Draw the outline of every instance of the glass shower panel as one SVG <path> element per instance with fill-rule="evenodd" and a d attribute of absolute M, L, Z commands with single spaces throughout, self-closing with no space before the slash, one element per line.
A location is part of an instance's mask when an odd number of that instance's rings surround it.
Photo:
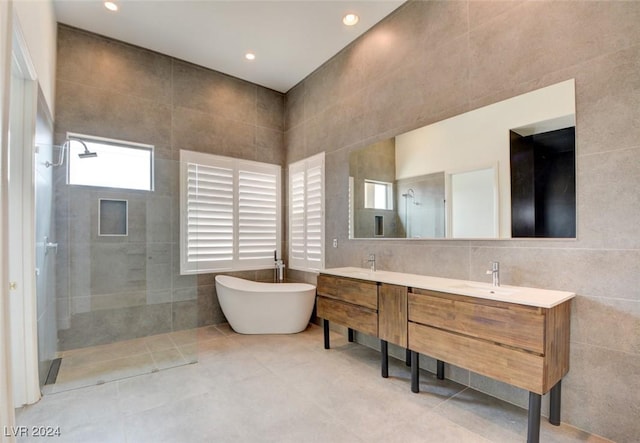
<path fill-rule="evenodd" d="M 178 161 L 155 156 L 155 186 L 153 191 L 68 185 L 65 167 L 55 168 L 54 175 L 56 234 L 58 246 L 57 263 L 58 350 L 61 362 L 55 383 L 45 388 L 53 392 L 120 379 L 197 362 L 198 282 L 195 276 L 182 276 L 179 272 L 179 210 Z"/>
<path fill-rule="evenodd" d="M 37 132 L 36 137 L 37 147 L 35 161 L 35 262 L 36 269 L 35 273 L 37 313 L 39 380 L 41 386 L 45 384 L 52 362 L 56 359 L 57 343 L 56 302 L 56 266 L 57 244 L 52 240 L 55 232 L 55 227 L 53 213 L 53 187 L 51 167 L 45 166 L 52 161 L 53 145 L 39 142 Z M 38 114 L 38 125 L 40 125 L 40 114 Z"/>

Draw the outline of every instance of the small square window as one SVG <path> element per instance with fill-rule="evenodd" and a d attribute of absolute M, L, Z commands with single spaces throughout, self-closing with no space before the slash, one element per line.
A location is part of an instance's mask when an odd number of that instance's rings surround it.
<path fill-rule="evenodd" d="M 122 141 L 105 139 L 68 133 L 68 184 L 151 191 L 153 190 L 153 166 L 154 146 Z"/>
<path fill-rule="evenodd" d="M 365 193 L 365 208 L 384 210 L 393 210 L 393 185 L 392 183 L 369 180 L 365 180 L 365 185 L 364 189 Z"/>

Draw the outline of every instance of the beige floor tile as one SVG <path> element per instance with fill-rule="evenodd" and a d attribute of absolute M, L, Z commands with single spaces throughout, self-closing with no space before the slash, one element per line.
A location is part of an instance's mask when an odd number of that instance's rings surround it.
<path fill-rule="evenodd" d="M 176 346 L 181 346 L 198 342 L 198 333 L 196 329 L 186 330 L 173 332 L 169 333 L 169 335 L 173 341 Z"/>
<path fill-rule="evenodd" d="M 231 327 L 228 323 L 223 323 L 221 324 L 215 325 L 216 329 L 217 329 L 224 335 L 233 335 L 237 334 Z"/>
<path fill-rule="evenodd" d="M 115 343 L 84 348 L 69 351 L 65 351 L 62 355 L 63 360 L 69 364 L 79 365 L 86 364 L 93 364 L 97 362 L 127 357 L 150 352 L 149 351 L 144 339 L 134 339 Z"/>
<path fill-rule="evenodd" d="M 200 396 L 177 400 L 136 414 L 126 416 L 124 425 L 127 430 L 127 441 L 141 443 L 159 443 L 186 442 L 193 443 L 226 442 L 241 441 L 241 435 L 234 425 L 222 416 L 216 416 L 208 410 L 210 404 L 216 403 L 216 399 L 207 393 Z"/>
<path fill-rule="evenodd" d="M 98 386 L 92 386 L 60 393 L 46 395 L 36 404 L 20 408 L 16 412 L 17 419 L 20 424 L 31 426 L 39 426 L 44 425 L 60 427 L 61 437 L 53 439 L 46 439 L 40 438 L 34 441 L 53 440 L 63 442 L 101 441 L 108 442 L 124 442 L 124 430 L 117 424 L 120 418 L 120 412 L 118 406 L 118 388 L 116 383 L 110 383 Z M 27 439 L 19 441 L 30 441 Z"/>
<path fill-rule="evenodd" d="M 177 348 L 187 363 L 191 364 L 197 362 L 199 358 L 199 346 L 197 342 L 196 343 L 186 344 L 187 345 L 178 346 Z"/>
<path fill-rule="evenodd" d="M 152 352 L 152 357 L 155 364 L 155 368 L 160 369 L 167 369 L 173 367 L 179 366 L 189 363 L 178 349 L 174 347 L 175 348 Z"/>
<path fill-rule="evenodd" d="M 55 391 L 60 392 L 64 390 L 73 389 L 84 386 L 90 386 L 146 373 L 153 372 L 155 365 L 150 353 L 137 355 L 110 360 L 102 361 L 92 364 L 81 364 L 75 363 L 69 364 L 63 359 L 55 385 Z"/>
<path fill-rule="evenodd" d="M 158 351 L 170 349 L 174 349 L 176 346 L 169 334 L 159 334 L 144 338 L 144 340 L 148 348 L 152 353 Z"/>
<path fill-rule="evenodd" d="M 527 430 L 527 411 L 523 409 L 475 390 L 468 388 L 444 402 L 436 409 L 436 413 L 459 425 L 471 430 L 492 441 L 509 442 L 520 442 L 526 440 Z M 589 434 L 567 425 L 557 427 L 550 424 L 544 416 L 541 421 L 540 439 L 544 442 L 562 443 L 577 442 L 604 442 L 609 441 Z"/>
<path fill-rule="evenodd" d="M 518 442 L 525 441 L 527 411 L 448 380 L 441 381 L 427 371 L 421 371 L 420 394 L 410 393 L 410 371 L 403 361 L 391 358 L 389 378 L 380 377 L 380 353 L 347 340 L 342 334 L 332 333 L 332 349 L 323 350 L 322 329 L 314 325 L 298 335 L 237 335 L 224 326 L 167 334 L 142 340 L 149 353 L 61 368 L 61 383 L 75 384 L 75 390 L 45 395 L 38 404 L 18 410 L 18 425 L 59 425 L 64 436 L 57 441 L 149 442 L 330 442 L 334 443 L 382 442 L 419 442 L 432 441 L 457 443 Z M 542 420 L 541 441 L 556 443 L 605 441 L 566 425 L 555 427 Z M 170 365 L 191 354 L 199 359 L 199 363 L 158 371 L 163 362 Z M 82 388 L 80 383 L 114 380 L 120 381 Z M 134 340 L 131 347 L 138 349 L 139 343 Z M 150 373 L 134 377 L 142 370 Z M 108 355 L 125 352 L 120 349 Z"/>
<path fill-rule="evenodd" d="M 189 365 L 158 372 L 140 377 L 134 377 L 118 382 L 118 402 L 120 411 L 126 415 L 137 413 L 176 402 L 180 400 L 205 394 L 209 389 L 205 382 L 205 377 L 196 365 Z"/>
<path fill-rule="evenodd" d="M 225 334 L 221 331 L 215 326 L 208 326 L 206 327 L 202 327 L 197 329 L 197 337 L 198 341 L 207 340 L 213 338 L 223 337 Z"/>

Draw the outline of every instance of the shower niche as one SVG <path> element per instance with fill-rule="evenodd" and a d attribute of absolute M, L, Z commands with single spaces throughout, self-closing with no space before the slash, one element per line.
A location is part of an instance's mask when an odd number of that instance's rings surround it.
<path fill-rule="evenodd" d="M 98 236 L 128 236 L 128 200 L 104 199 L 99 199 L 98 224 Z"/>

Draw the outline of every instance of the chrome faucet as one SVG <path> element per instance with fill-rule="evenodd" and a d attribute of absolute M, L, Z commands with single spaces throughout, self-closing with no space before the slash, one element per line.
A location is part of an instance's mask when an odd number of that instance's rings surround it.
<path fill-rule="evenodd" d="M 492 264 L 492 268 L 493 269 L 485 271 L 487 275 L 491 274 L 492 276 L 492 285 L 496 287 L 500 286 L 499 269 L 499 262 L 493 260 Z"/>
<path fill-rule="evenodd" d="M 284 270 L 285 266 L 284 262 L 281 257 L 279 260 L 277 257 L 277 250 L 275 250 L 274 253 L 274 260 L 275 270 L 274 268 L 275 274 L 274 279 L 276 283 L 280 283 L 284 282 Z"/>
<path fill-rule="evenodd" d="M 369 257 L 367 261 L 370 265 L 370 268 L 371 272 L 375 272 L 376 270 L 376 261 L 375 254 L 369 254 Z"/>

